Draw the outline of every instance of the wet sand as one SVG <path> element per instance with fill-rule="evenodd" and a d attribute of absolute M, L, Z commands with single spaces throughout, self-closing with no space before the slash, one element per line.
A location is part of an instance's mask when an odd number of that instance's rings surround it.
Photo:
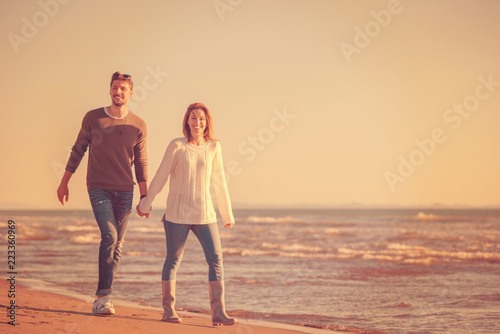
<path fill-rule="evenodd" d="M 209 334 L 218 333 L 229 334 L 233 333 L 266 334 L 282 334 L 305 333 L 297 326 L 297 331 L 286 328 L 274 328 L 280 324 L 272 324 L 272 327 L 250 324 L 240 320 L 236 325 L 216 327 L 212 326 L 210 318 L 191 314 L 179 313 L 183 319 L 183 324 L 172 324 L 161 321 L 161 309 L 155 308 L 121 306 L 119 302 L 115 302 L 116 316 L 95 316 L 91 314 L 92 303 L 67 296 L 27 289 L 17 281 L 15 287 L 15 327 L 9 324 L 10 319 L 8 306 L 13 298 L 8 298 L 9 282 L 4 278 L 0 283 L 0 291 L 2 291 L 1 306 L 3 310 L 3 315 L 0 324 L 0 333 L 29 333 L 33 334 L 44 333 L 110 333 L 178 333 Z"/>

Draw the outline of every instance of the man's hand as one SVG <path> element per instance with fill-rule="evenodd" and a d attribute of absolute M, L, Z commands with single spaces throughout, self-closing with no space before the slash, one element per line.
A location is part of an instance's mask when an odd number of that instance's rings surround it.
<path fill-rule="evenodd" d="M 68 184 L 73 174 L 67 171 L 66 170 L 62 178 L 59 186 L 57 190 L 57 196 L 62 205 L 66 202 L 68 202 L 69 196 L 69 191 Z"/>
<path fill-rule="evenodd" d="M 58 188 L 57 191 L 57 195 L 58 199 L 64 207 L 64 202 L 68 202 L 69 196 L 69 189 L 67 184 L 63 183 L 61 183 Z"/>
<path fill-rule="evenodd" d="M 136 207 L 137 212 L 140 217 L 144 217 L 149 218 L 150 214 L 151 213 L 145 213 L 141 212 L 139 208 L 139 203 Z M 152 210 L 152 206 L 151 209 L 149 210 Z"/>

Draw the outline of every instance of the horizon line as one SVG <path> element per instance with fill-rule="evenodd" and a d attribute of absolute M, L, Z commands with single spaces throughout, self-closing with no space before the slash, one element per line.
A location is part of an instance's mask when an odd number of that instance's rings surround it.
<path fill-rule="evenodd" d="M 465 205 L 461 204 L 451 205 L 438 204 L 422 205 L 365 205 L 361 204 L 339 205 L 320 205 L 306 204 L 302 205 L 292 204 L 282 205 L 241 205 L 233 206 L 233 210 L 351 210 L 355 209 L 364 210 L 500 210 L 500 205 Z M 0 212 L 10 212 L 17 211 L 21 212 L 40 211 L 88 211 L 92 212 L 92 208 L 88 207 L 72 208 L 62 207 L 64 208 L 0 208 Z M 153 209 L 152 212 L 161 212 L 165 209 Z"/>

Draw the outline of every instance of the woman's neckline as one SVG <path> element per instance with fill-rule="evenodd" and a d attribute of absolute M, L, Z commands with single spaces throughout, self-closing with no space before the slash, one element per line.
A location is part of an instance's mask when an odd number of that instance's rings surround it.
<path fill-rule="evenodd" d="M 196 145 L 189 142 L 187 137 L 184 137 L 185 144 L 186 144 L 190 147 L 198 149 L 203 148 L 210 142 L 210 139 L 206 139 L 205 143 L 201 145 Z"/>

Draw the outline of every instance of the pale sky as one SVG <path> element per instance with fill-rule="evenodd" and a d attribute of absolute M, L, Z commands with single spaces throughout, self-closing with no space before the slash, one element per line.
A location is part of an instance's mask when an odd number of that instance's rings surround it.
<path fill-rule="evenodd" d="M 56 198 L 56 189 L 85 112 L 109 104 L 109 78 L 115 70 L 132 75 L 136 90 L 129 108 L 145 120 L 148 126 L 149 175 L 151 180 L 171 139 L 182 136 L 181 122 L 188 104 L 203 101 L 211 110 L 215 119 L 215 135 L 221 142 L 233 206 L 325 206 L 346 207 L 355 204 L 367 206 L 498 206 L 500 202 L 500 73 L 499 62 L 500 2 L 488 0 L 412 0 L 391 1 L 289 0 L 90 1 L 66 0 L 16 1 L 0 0 L 2 67 L 0 85 L 3 105 L 0 135 L 2 146 L 0 209 L 62 209 Z M 86 157 L 70 182 L 70 201 L 64 209 L 90 209 L 85 183 Z M 167 187 L 154 203 L 154 208 L 164 209 Z"/>

